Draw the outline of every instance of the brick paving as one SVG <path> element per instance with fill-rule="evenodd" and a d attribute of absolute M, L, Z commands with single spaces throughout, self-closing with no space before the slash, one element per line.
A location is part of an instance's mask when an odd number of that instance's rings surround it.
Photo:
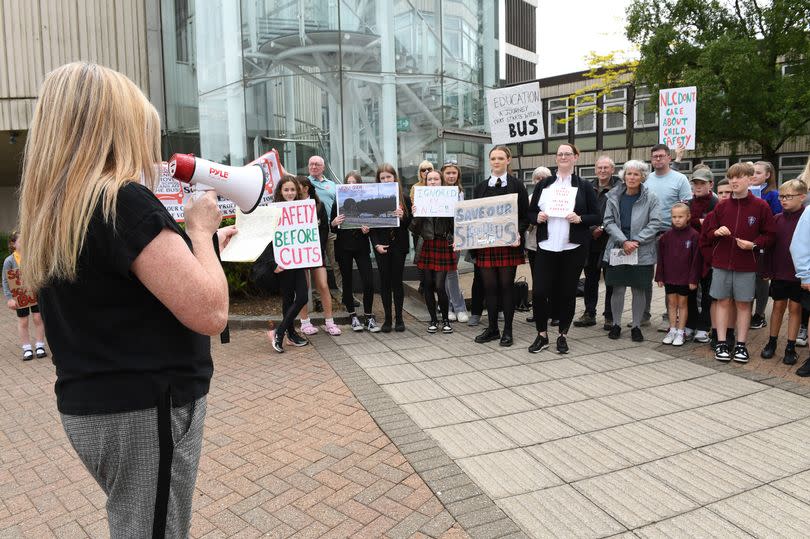
<path fill-rule="evenodd" d="M 196 489 L 191 533 L 192 537 L 439 537 L 457 539 L 468 536 L 313 346 L 277 354 L 271 351 L 262 331 L 234 331 L 231 345 L 213 345 L 215 373 L 209 398 L 202 455 Z M 0 537 L 106 537 L 108 533 L 104 507 L 105 497 L 73 452 L 60 424 L 53 393 L 54 368 L 48 359 L 23 363 L 19 358 L 13 312 L 0 316 Z M 318 335 L 314 341 L 329 341 L 328 336 Z"/>

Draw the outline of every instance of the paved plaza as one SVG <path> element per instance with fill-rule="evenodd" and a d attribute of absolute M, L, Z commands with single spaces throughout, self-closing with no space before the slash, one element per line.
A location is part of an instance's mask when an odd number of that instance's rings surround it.
<path fill-rule="evenodd" d="M 278 355 L 272 352 L 260 330 L 234 330 L 231 345 L 214 344 L 215 366 L 194 507 L 192 537 L 749 537 L 810 537 L 810 418 L 809 385 L 787 373 L 715 363 L 697 346 L 664 347 L 653 327 L 645 331 L 648 342 L 609 341 L 600 326 L 571 331 L 571 353 L 563 357 L 549 350 L 533 355 L 525 351 L 535 334 L 518 312 L 512 349 L 471 341 L 480 329 L 456 323 L 454 335 L 426 335 L 423 323 L 409 315 L 406 333 L 345 333 L 337 338 L 317 334 L 311 346 Z M 66 439 L 55 408 L 53 365 L 47 360 L 20 362 L 12 312 L 0 316 L 0 537 L 105 537 L 107 533 L 103 494 L 79 462 Z M 409 313 L 423 318 L 418 302 L 408 298 Z"/>

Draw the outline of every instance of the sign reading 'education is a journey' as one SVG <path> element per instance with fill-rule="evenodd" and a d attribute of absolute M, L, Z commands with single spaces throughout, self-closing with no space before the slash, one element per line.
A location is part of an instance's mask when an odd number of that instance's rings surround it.
<path fill-rule="evenodd" d="M 540 140 L 545 138 L 543 123 L 542 102 L 537 82 L 512 87 L 489 90 L 486 93 L 487 104 L 491 134 L 493 144 L 510 144 L 523 141 Z"/>
<path fill-rule="evenodd" d="M 659 93 L 659 143 L 665 144 L 671 148 L 695 149 L 696 137 L 696 114 L 697 94 L 696 87 L 680 87 L 682 88 L 661 89 Z"/>

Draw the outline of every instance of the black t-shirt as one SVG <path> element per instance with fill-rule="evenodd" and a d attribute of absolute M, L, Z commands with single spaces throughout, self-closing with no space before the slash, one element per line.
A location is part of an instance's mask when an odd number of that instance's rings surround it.
<path fill-rule="evenodd" d="M 118 193 L 115 228 L 104 222 L 99 203 L 89 224 L 85 242 L 79 257 L 76 282 L 52 282 L 40 291 L 40 304 L 57 376 L 55 388 L 58 410 L 63 413 L 76 415 L 119 412 L 152 408 L 170 391 L 173 406 L 180 406 L 207 394 L 213 370 L 209 337 L 196 333 L 182 325 L 175 317 L 129 270 L 133 262 L 144 248 L 165 228 L 180 234 L 191 249 L 191 240 L 177 225 L 157 198 L 145 187 L 137 183 L 127 183 Z"/>

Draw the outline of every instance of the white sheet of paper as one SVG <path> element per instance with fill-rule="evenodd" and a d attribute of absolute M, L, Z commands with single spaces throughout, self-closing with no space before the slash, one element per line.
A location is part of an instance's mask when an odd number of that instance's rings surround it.
<path fill-rule="evenodd" d="M 568 215 L 573 212 L 575 204 L 578 188 L 557 186 L 552 186 L 542 191 L 540 199 L 540 210 L 546 213 L 549 217 L 564 218 Z"/>
<path fill-rule="evenodd" d="M 228 262 L 253 262 L 259 257 L 266 247 L 272 240 L 281 214 L 281 209 L 271 204 L 267 206 L 258 206 L 251 214 L 246 214 L 236 209 L 236 226 L 238 233 L 234 235 L 228 245 L 221 253 L 221 260 Z"/>
<path fill-rule="evenodd" d="M 616 249 L 612 249 L 611 248 L 609 266 L 628 265 L 638 265 L 638 250 L 633 251 L 630 255 L 625 254 L 623 249 L 618 248 Z"/>

